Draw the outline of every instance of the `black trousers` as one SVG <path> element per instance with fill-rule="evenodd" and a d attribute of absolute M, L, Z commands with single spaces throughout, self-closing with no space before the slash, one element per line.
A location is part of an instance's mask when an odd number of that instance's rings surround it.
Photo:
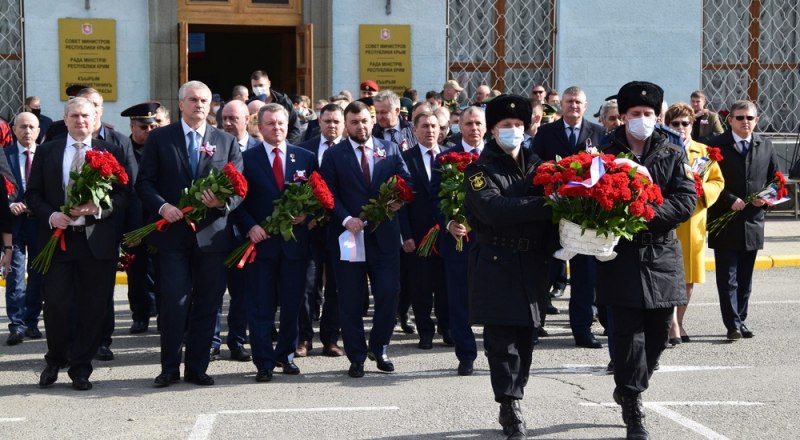
<path fill-rule="evenodd" d="M 501 403 L 507 403 L 513 400 L 522 400 L 524 393 L 524 388 L 528 380 L 532 358 L 533 345 L 535 326 L 511 326 L 484 325 L 484 346 L 490 369 L 491 382 L 496 402 Z"/>
<path fill-rule="evenodd" d="M 401 256 L 406 262 L 408 270 L 405 274 L 405 284 L 409 291 L 418 332 L 420 336 L 433 336 L 438 325 L 442 332 L 449 329 L 449 317 L 446 285 L 443 260 L 437 254 L 426 257 L 419 256 L 414 253 L 405 253 Z M 435 310 L 436 324 L 431 317 L 431 312 Z"/>
<path fill-rule="evenodd" d="M 99 347 L 109 302 L 113 293 L 116 270 L 116 259 L 101 260 L 94 257 L 89 247 L 85 232 L 77 232 L 67 229 L 64 233 L 66 251 L 56 249 L 50 269 L 43 277 L 43 308 L 48 350 L 45 358 L 48 365 L 64 366 L 69 363 L 69 377 L 74 378 L 88 378 L 92 372 L 91 360 Z"/>
<path fill-rule="evenodd" d="M 614 378 L 616 385 L 616 391 L 622 396 L 634 396 L 648 389 L 650 379 L 661 354 L 665 348 L 672 319 L 673 308 L 649 309 L 641 309 L 621 307 L 614 305 L 610 310 L 613 326 L 611 334 L 613 341 Z"/>

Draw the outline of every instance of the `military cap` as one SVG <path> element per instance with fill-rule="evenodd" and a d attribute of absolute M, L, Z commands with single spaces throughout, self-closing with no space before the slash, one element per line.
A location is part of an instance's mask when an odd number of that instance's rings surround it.
<path fill-rule="evenodd" d="M 377 92 L 380 91 L 380 88 L 375 81 L 371 80 L 365 80 L 360 83 L 360 90 L 363 91 L 373 91 Z"/>
<path fill-rule="evenodd" d="M 121 114 L 122 117 L 128 117 L 132 120 L 148 124 L 155 122 L 156 111 L 161 104 L 161 102 L 153 101 L 151 102 L 145 102 L 134 105 L 124 110 Z"/>
<path fill-rule="evenodd" d="M 401 97 L 400 100 L 400 112 L 404 114 L 409 114 L 410 110 L 413 105 L 413 101 L 409 98 L 405 97 Z"/>
<path fill-rule="evenodd" d="M 455 80 L 451 79 L 452 80 L 448 80 L 443 86 L 443 89 L 453 89 L 459 92 L 463 90 L 463 86 L 462 88 L 459 83 Z"/>
<path fill-rule="evenodd" d="M 612 95 L 610 96 L 605 98 L 604 103 L 604 104 L 601 105 L 597 112 L 593 115 L 595 118 L 599 118 L 600 114 L 602 110 L 603 105 L 607 102 L 611 100 L 615 100 L 617 99 L 617 95 Z"/>
<path fill-rule="evenodd" d="M 486 104 L 486 118 L 487 130 L 491 130 L 499 122 L 507 118 L 517 118 L 523 121 L 526 131 L 530 128 L 532 113 L 532 108 L 529 99 L 523 97 L 518 95 L 509 95 L 503 94 L 493 99 Z"/>
<path fill-rule="evenodd" d="M 657 85 L 650 82 L 636 81 L 632 81 L 622 86 L 617 95 L 619 114 L 625 113 L 629 109 L 636 106 L 645 106 L 653 108 L 656 114 L 660 114 L 663 100 L 663 89 Z"/>
<path fill-rule="evenodd" d="M 542 105 L 543 110 L 543 114 L 547 116 L 553 116 L 557 114 L 559 109 L 558 106 L 552 104 L 544 103 Z"/>

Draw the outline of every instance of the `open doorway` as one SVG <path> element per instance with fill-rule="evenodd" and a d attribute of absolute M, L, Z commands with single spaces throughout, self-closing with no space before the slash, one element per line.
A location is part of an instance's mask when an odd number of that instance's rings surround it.
<path fill-rule="evenodd" d="M 298 94 L 296 78 L 297 74 L 296 37 L 297 29 L 292 27 L 188 24 L 188 79 L 201 81 L 208 85 L 213 93 L 219 93 L 224 101 L 230 100 L 232 88 L 236 85 L 243 85 L 250 89 L 250 74 L 257 69 L 268 72 L 273 88 L 289 95 Z"/>

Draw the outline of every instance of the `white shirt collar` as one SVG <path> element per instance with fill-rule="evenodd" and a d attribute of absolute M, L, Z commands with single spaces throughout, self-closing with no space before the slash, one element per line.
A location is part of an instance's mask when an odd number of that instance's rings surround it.
<path fill-rule="evenodd" d="M 481 153 L 484 147 L 484 143 L 482 139 L 481 141 L 477 147 L 474 147 L 468 144 L 462 139 L 462 148 L 467 152 L 471 152 L 473 149 L 478 148 Z"/>
<path fill-rule="evenodd" d="M 200 135 L 201 139 L 204 139 L 207 126 L 207 125 L 204 121 L 203 123 L 198 129 L 194 130 L 181 118 L 181 123 L 183 131 L 185 138 L 189 133 L 190 131 L 194 131 L 198 134 Z"/>
<path fill-rule="evenodd" d="M 752 144 L 752 133 L 749 138 L 743 138 L 739 136 L 734 132 L 732 131 L 731 133 L 735 142 L 737 146 L 737 147 L 741 145 L 741 141 L 744 140 L 748 142 L 748 144 Z"/>
<path fill-rule="evenodd" d="M 18 149 L 20 153 L 20 154 L 24 154 L 23 152 L 26 150 L 26 149 L 27 148 L 20 144 L 18 140 L 17 143 Z M 35 151 L 37 147 L 38 146 L 34 143 L 29 150 L 33 153 L 35 154 Z"/>
<path fill-rule="evenodd" d="M 326 148 L 328 147 L 327 142 L 328 142 L 326 138 L 324 136 L 320 136 L 320 146 L 325 146 Z M 342 137 L 340 136 L 332 141 L 332 145 L 336 145 L 342 141 Z"/>
<path fill-rule="evenodd" d="M 274 149 L 276 146 L 268 143 L 269 142 L 263 141 L 262 143 L 268 154 L 272 154 Z M 287 147 L 286 143 L 285 141 L 278 145 L 277 147 L 281 153 L 285 156 Z"/>
<path fill-rule="evenodd" d="M 86 148 L 90 148 L 91 150 L 91 142 L 92 140 L 91 136 L 88 137 L 84 140 L 80 141 L 75 139 L 69 134 L 67 134 L 67 139 L 66 146 L 70 147 L 79 142 L 83 144 Z"/>
<path fill-rule="evenodd" d="M 428 151 L 433 151 L 434 157 L 439 154 L 440 150 L 438 145 L 434 144 L 433 148 L 428 148 L 422 144 L 420 142 L 419 147 L 420 145 L 420 151 L 423 158 L 427 158 L 426 157 Z"/>
<path fill-rule="evenodd" d="M 371 135 L 368 140 L 363 144 L 367 148 L 371 150 L 374 149 L 374 143 L 373 138 Z M 349 141 L 351 145 L 354 150 L 357 150 L 361 144 L 356 143 L 352 138 L 348 138 Z"/>

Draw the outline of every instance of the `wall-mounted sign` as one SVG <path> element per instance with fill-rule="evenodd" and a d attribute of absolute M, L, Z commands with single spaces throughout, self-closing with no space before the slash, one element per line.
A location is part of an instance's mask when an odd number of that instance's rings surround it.
<path fill-rule="evenodd" d="M 375 81 L 382 89 L 390 89 L 401 95 L 406 88 L 411 87 L 411 25 L 360 25 L 360 75 L 359 82 L 370 79 Z"/>
<path fill-rule="evenodd" d="M 95 88 L 103 95 L 104 101 L 117 101 L 116 50 L 116 36 L 115 32 L 116 20 L 106 19 L 78 19 L 64 18 L 58 20 L 59 32 L 59 44 L 61 99 L 67 101 L 65 89 L 71 85 L 78 84 Z"/>

